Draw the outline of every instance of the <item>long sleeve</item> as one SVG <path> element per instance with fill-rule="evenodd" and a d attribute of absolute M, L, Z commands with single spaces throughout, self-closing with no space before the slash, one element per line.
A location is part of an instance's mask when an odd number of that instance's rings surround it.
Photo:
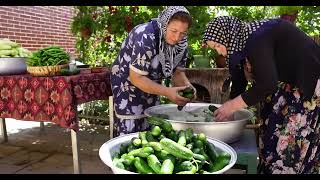
<path fill-rule="evenodd" d="M 254 105 L 260 101 L 268 94 L 272 93 L 276 89 L 278 80 L 278 74 L 275 63 L 273 43 L 272 43 L 272 38 L 266 36 L 257 38 L 249 52 L 249 57 L 248 57 L 250 64 L 251 62 L 255 82 L 254 86 L 247 91 L 241 94 L 243 99 L 248 106 Z"/>
<path fill-rule="evenodd" d="M 237 68 L 233 73 L 233 77 L 232 75 L 231 78 L 232 84 L 230 94 L 230 99 L 234 99 L 235 98 L 242 93 L 245 92 L 246 88 L 248 83 L 245 77 L 243 69 L 241 69 Z"/>

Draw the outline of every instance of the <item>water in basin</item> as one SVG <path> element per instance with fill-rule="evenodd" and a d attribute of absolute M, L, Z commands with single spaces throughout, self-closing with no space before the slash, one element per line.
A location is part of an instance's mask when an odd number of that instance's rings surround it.
<path fill-rule="evenodd" d="M 208 106 L 197 107 L 195 106 L 189 106 L 188 104 L 180 111 L 176 108 L 178 107 L 174 107 L 168 108 L 158 109 L 156 113 L 152 114 L 155 116 L 157 116 L 166 119 L 178 121 L 191 122 L 213 122 L 214 120 L 213 114 L 208 108 Z"/>

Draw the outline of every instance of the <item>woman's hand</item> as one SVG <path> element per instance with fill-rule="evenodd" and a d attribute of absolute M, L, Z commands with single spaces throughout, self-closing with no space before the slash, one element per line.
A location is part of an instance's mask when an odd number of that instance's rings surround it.
<path fill-rule="evenodd" d="M 197 99 L 197 91 L 195 87 L 190 83 L 187 85 L 192 88 L 194 92 L 193 94 L 193 98 L 190 100 L 194 100 Z"/>
<path fill-rule="evenodd" d="M 170 100 L 171 101 L 178 105 L 183 106 L 189 102 L 190 102 L 190 99 L 186 98 L 183 97 L 178 94 L 178 90 L 179 91 L 183 90 L 188 87 L 186 86 L 184 86 L 180 87 L 170 87 L 167 91 L 167 95 L 166 95 Z"/>
<path fill-rule="evenodd" d="M 235 98 L 236 99 L 230 100 L 226 102 L 214 112 L 215 121 L 228 121 L 233 119 L 232 116 L 234 112 L 239 110 L 243 108 L 246 108 L 247 106 L 243 100 L 241 96 L 242 95 L 240 95 Z"/>
<path fill-rule="evenodd" d="M 215 121 L 229 121 L 231 119 L 231 115 L 236 111 L 238 110 L 234 107 L 233 106 L 231 101 L 228 101 L 226 102 L 214 112 Z"/>

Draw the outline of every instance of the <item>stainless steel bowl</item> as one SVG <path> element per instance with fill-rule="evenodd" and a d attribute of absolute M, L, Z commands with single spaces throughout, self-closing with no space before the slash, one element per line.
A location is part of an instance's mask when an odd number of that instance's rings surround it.
<path fill-rule="evenodd" d="M 10 75 L 23 74 L 27 73 L 26 58 L 22 57 L 10 57 L 6 58 L 0 58 L 0 75 Z"/>
<path fill-rule="evenodd" d="M 164 104 L 156 106 L 151 107 L 145 110 L 144 114 L 148 116 L 153 116 L 161 114 L 168 115 L 170 119 L 167 119 L 172 125 L 175 130 L 183 130 L 188 128 L 192 128 L 196 134 L 202 132 L 208 136 L 222 141 L 228 143 L 232 143 L 239 140 L 241 136 L 246 125 L 253 116 L 253 113 L 246 109 L 242 109 L 238 111 L 233 114 L 233 118 L 228 121 L 224 122 L 197 122 L 187 121 L 190 119 L 184 119 L 183 116 L 185 113 L 200 114 L 203 110 L 208 108 L 209 105 L 214 105 L 218 107 L 222 106 L 218 104 L 202 103 L 189 103 L 180 111 L 178 110 L 176 104 Z M 197 119 L 197 117 L 194 118 Z"/>

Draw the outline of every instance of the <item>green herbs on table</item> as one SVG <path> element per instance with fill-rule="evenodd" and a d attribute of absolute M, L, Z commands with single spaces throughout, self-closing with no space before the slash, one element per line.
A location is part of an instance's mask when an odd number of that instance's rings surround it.
<path fill-rule="evenodd" d="M 44 48 L 37 51 L 33 53 L 32 54 L 27 60 L 27 62 L 26 62 L 28 66 L 52 66 L 61 65 L 69 63 L 70 55 L 61 48 L 62 47 L 56 46 L 51 46 Z"/>

